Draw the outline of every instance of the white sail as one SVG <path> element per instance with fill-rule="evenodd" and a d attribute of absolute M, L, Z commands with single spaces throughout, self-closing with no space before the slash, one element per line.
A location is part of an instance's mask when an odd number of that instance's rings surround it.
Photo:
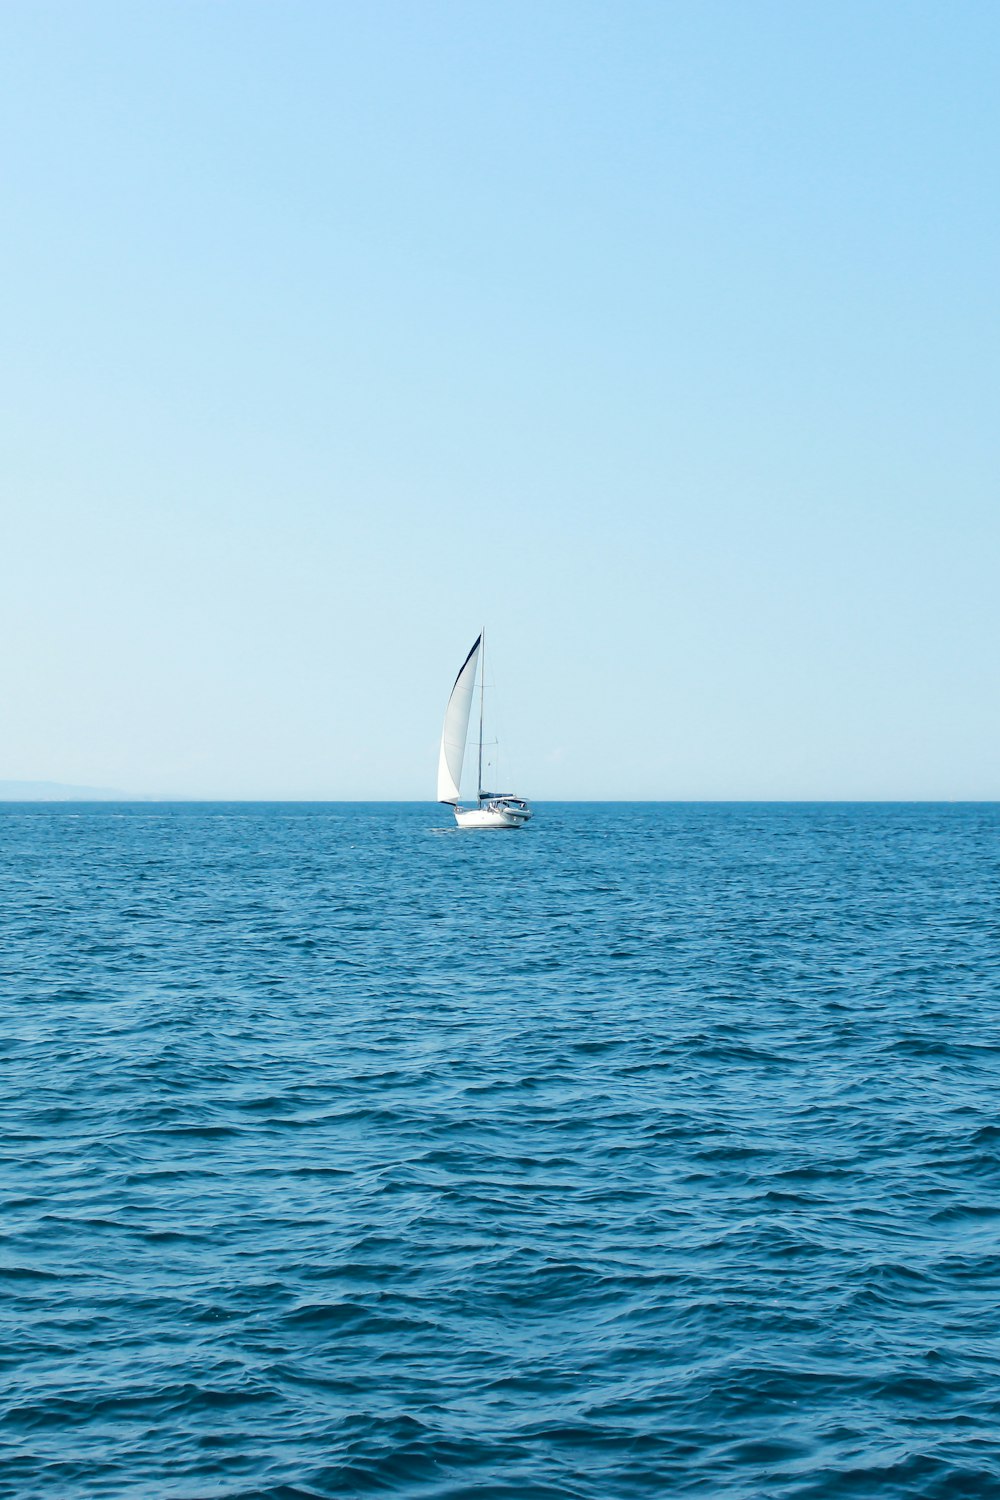
<path fill-rule="evenodd" d="M 481 634 L 476 640 L 458 674 L 447 706 L 441 740 L 438 773 L 438 802 L 455 802 L 458 798 L 477 668 L 482 640 Z"/>

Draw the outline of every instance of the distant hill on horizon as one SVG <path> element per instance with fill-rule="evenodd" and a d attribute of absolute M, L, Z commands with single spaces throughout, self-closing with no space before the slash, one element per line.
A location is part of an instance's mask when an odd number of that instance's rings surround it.
<path fill-rule="evenodd" d="M 113 789 L 74 785 L 48 781 L 0 781 L 0 801 L 76 801 L 131 800 L 127 794 Z"/>

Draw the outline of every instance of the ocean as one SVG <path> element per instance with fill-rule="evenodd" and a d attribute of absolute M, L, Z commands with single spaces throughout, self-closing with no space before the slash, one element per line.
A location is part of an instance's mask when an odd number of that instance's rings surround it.
<path fill-rule="evenodd" d="M 627 1497 L 1000 1497 L 1000 804 L 541 804 L 523 832 L 458 833 L 447 810 L 420 804 L 100 804 L 0 806 L 0 1202 L 0 1494 L 23 1500 L 332 1500 L 371 1495 L 443 1500 L 623 1500 Z"/>

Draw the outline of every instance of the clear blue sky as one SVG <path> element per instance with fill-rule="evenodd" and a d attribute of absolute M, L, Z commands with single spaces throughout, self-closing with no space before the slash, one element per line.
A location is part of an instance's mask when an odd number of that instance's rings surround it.
<path fill-rule="evenodd" d="M 1000 7 L 990 2 L 718 0 L 487 0 L 186 0 L 8 0 L 0 9 L 3 327 L 0 778 L 53 779 L 175 795 L 433 798 L 438 732 L 449 685 L 481 622 L 487 622 L 515 788 L 540 798 L 1000 798 L 998 395 L 1000 248 Z"/>

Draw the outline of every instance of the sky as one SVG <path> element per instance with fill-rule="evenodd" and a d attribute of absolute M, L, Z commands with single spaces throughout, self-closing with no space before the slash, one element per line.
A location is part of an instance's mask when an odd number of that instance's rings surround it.
<path fill-rule="evenodd" d="M 1000 357 L 1000 9 L 990 0 L 840 0 L 824 7 L 795 0 L 128 0 L 6 0 L 0 11 L 0 162 L 4 206 L 0 383 L 0 779 L 54 780 L 171 797 L 433 799 L 439 732 L 450 683 L 481 625 L 488 626 L 488 678 L 513 790 L 540 799 L 1000 799 L 998 380 Z"/>

